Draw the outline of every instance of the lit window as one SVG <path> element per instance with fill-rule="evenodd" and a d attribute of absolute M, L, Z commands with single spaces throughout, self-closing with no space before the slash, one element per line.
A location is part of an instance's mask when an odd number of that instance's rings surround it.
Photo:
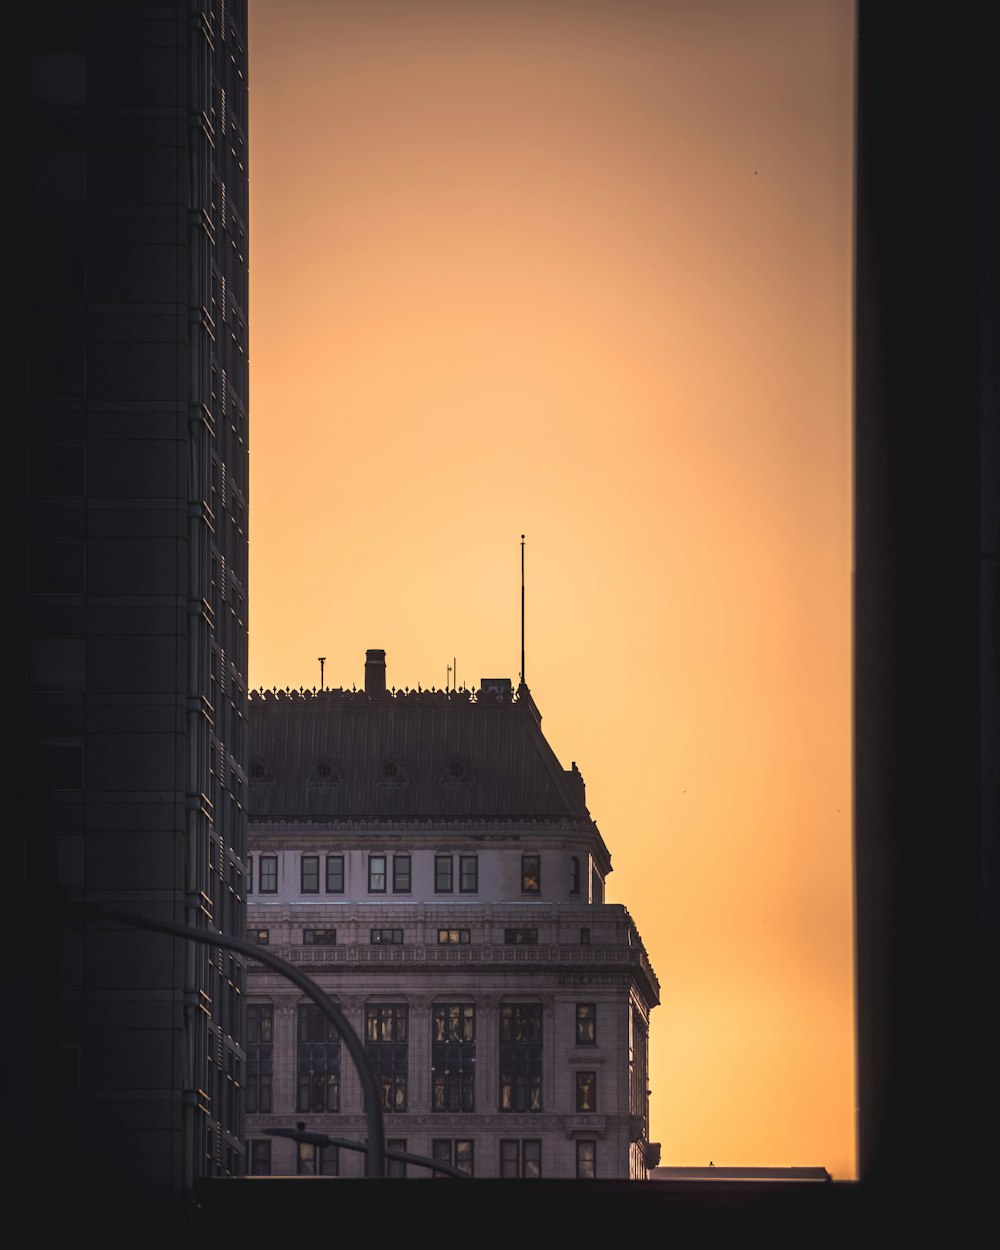
<path fill-rule="evenodd" d="M 402 853 L 393 855 L 393 893 L 409 893 L 411 889 L 411 857 L 409 853 Z"/>
<path fill-rule="evenodd" d="M 596 1141 L 590 1140 L 576 1140 L 576 1176 L 580 1179 L 594 1179 L 596 1175 Z"/>
<path fill-rule="evenodd" d="M 596 1072 L 590 1071 L 577 1071 L 576 1076 L 576 1112 L 581 1113 L 592 1113 L 596 1111 Z"/>
<path fill-rule="evenodd" d="M 339 1169 L 339 1151 L 336 1145 L 317 1146 L 311 1143 L 299 1142 L 298 1146 L 297 1163 L 297 1174 L 302 1175 L 316 1175 L 337 1176 Z"/>
<path fill-rule="evenodd" d="M 334 1112 L 339 1110 L 339 1083 L 341 1060 L 341 1044 L 339 1032 L 315 1004 L 300 1004 L 297 1013 L 298 1038 L 297 1053 L 297 1094 L 296 1109 L 301 1112 Z"/>
<path fill-rule="evenodd" d="M 381 893 L 386 891 L 386 854 L 370 854 L 368 862 L 368 892 Z"/>
<path fill-rule="evenodd" d="M 379 1093 L 381 1109 L 385 1112 L 404 1112 L 407 1108 L 408 1033 L 408 1007 L 404 1004 L 369 1004 L 366 1008 L 366 1052 L 374 1070 Z"/>
<path fill-rule="evenodd" d="M 470 944 L 470 930 L 462 928 L 455 928 L 453 929 L 438 929 L 438 944 Z"/>
<path fill-rule="evenodd" d="M 319 855 L 308 854 L 301 857 L 301 893 L 319 893 Z"/>
<path fill-rule="evenodd" d="M 500 1140 L 500 1174 L 502 1178 L 521 1179 L 537 1179 L 541 1177 L 541 1141 L 537 1139 L 518 1140 L 514 1139 Z"/>
<path fill-rule="evenodd" d="M 269 929 L 263 928 L 257 929 L 247 929 L 247 941 L 259 945 L 269 945 Z"/>
<path fill-rule="evenodd" d="M 460 893 L 478 893 L 478 856 L 474 854 L 462 854 L 460 858 Z"/>
<path fill-rule="evenodd" d="M 596 1045 L 596 1005 L 591 1003 L 576 1004 L 576 1045 Z"/>
<path fill-rule="evenodd" d="M 524 944 L 537 945 L 538 941 L 538 933 L 537 929 L 531 928 L 510 928 L 505 930 L 505 944 L 512 945 L 519 945 Z"/>
<path fill-rule="evenodd" d="M 259 856 L 259 893 L 277 893 L 277 855 L 270 854 Z"/>
<path fill-rule="evenodd" d="M 434 1160 L 451 1165 L 471 1176 L 474 1174 L 474 1146 L 472 1140 L 462 1139 L 433 1139 L 432 1144 L 432 1156 Z M 440 1179 L 445 1178 L 447 1174 L 435 1172 L 434 1176 Z"/>
<path fill-rule="evenodd" d="M 326 893 L 344 893 L 344 856 L 340 854 L 331 854 L 326 856 Z"/>
<path fill-rule="evenodd" d="M 500 1036 L 499 1059 L 500 1075 L 499 1106 L 500 1112 L 540 1112 L 542 1108 L 542 1009 L 540 1004 L 508 1004 L 500 1006 Z"/>
<path fill-rule="evenodd" d="M 403 944 L 403 930 L 394 928 L 379 928 L 370 930 L 370 944 Z"/>
<path fill-rule="evenodd" d="M 431 1109 L 435 1112 L 471 1112 L 475 1110 L 475 1065 L 476 1059 L 475 1006 L 468 1003 L 434 1004 L 432 1011 L 432 1088 Z"/>
<path fill-rule="evenodd" d="M 448 854 L 436 854 L 435 859 L 435 893 L 453 893 L 453 857 Z"/>
<path fill-rule="evenodd" d="M 330 928 L 312 928 L 303 930 L 303 945 L 318 945 L 333 946 L 337 944 L 337 930 Z"/>
<path fill-rule="evenodd" d="M 521 892 L 534 894 L 540 892 L 540 854 L 526 854 L 521 856 Z"/>

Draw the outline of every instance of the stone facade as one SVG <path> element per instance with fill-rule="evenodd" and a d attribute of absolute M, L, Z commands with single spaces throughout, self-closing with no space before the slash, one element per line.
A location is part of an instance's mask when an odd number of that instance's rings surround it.
<path fill-rule="evenodd" d="M 458 1165 L 478 1176 L 645 1178 L 648 1163 L 647 1072 L 649 1011 L 658 1003 L 658 984 L 628 910 L 602 901 L 611 856 L 587 809 L 579 771 L 562 769 L 540 731 L 540 717 L 528 690 L 494 682 L 476 692 L 389 692 L 369 674 L 369 690 L 255 694 L 249 702 L 252 891 L 247 914 L 250 936 L 317 977 L 364 1040 L 378 1076 L 389 1146 Z M 360 1084 L 347 1053 L 315 1017 L 305 998 L 275 973 L 251 962 L 248 969 L 247 1129 L 251 1170 L 279 1174 L 317 1171 L 360 1176 L 362 1156 L 346 1149 L 318 1151 L 264 1135 L 268 1128 L 300 1123 L 335 1137 L 359 1141 L 366 1136 Z M 413 1177 L 431 1174 L 413 1163 L 393 1168 Z"/>

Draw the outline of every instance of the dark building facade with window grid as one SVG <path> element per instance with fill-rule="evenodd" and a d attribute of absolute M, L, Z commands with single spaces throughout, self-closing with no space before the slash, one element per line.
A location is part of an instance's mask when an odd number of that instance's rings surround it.
<path fill-rule="evenodd" d="M 25 48 L 29 138 L 27 247 L 33 258 L 25 319 L 29 333 L 17 471 L 23 473 L 25 688 L 32 820 L 23 836 L 27 898 L 52 881 L 72 900 L 100 902 L 239 935 L 245 931 L 248 400 L 247 0 L 167 0 L 154 6 L 55 0 L 26 12 L 20 47 Z M 118 1178 L 161 1193 L 184 1194 L 199 1177 L 245 1172 L 243 1119 L 250 1059 L 243 1043 L 244 962 L 215 949 L 64 915 L 45 968 L 58 968 L 58 991 L 34 1006 L 22 1088 L 35 1090 L 29 1120 L 57 1127 L 61 1145 L 105 1184 Z M 271 1094 L 263 1056 L 267 1022 L 257 1019 L 253 1078 L 259 1107 Z"/>
<path fill-rule="evenodd" d="M 368 652 L 365 690 L 257 692 L 250 697 L 250 931 L 315 977 L 340 1004 L 364 1043 L 375 1073 L 389 1141 L 487 1178 L 643 1178 L 659 1155 L 648 1139 L 648 1026 L 660 989 L 634 924 L 623 906 L 604 902 L 604 880 L 611 867 L 608 849 L 585 804 L 583 780 L 575 766 L 564 770 L 541 733 L 541 718 L 528 690 L 503 681 L 484 682 L 477 692 L 387 692 L 383 651 Z M 266 1070 L 274 1084 L 269 1110 L 248 1111 L 249 1158 L 278 1175 L 320 1169 L 315 1158 L 304 1165 L 293 1143 L 264 1137 L 266 1130 L 304 1120 L 309 1128 L 360 1141 L 365 1134 L 360 1084 L 346 1054 L 329 1038 L 318 1073 L 316 1051 L 303 1049 L 301 1020 L 309 1011 L 297 991 L 251 960 L 247 986 L 251 1017 L 274 1022 L 265 1054 L 254 1058 L 258 1087 Z M 361 1157 L 343 1149 L 325 1161 L 326 1174 L 360 1175 Z M 396 1163 L 392 1176 L 429 1177 L 413 1164 Z M 336 1106 L 326 1081 L 336 1045 Z"/>

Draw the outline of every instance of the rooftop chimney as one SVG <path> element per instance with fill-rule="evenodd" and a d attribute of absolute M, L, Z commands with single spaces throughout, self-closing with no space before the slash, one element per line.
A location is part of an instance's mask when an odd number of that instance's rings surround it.
<path fill-rule="evenodd" d="M 384 694 L 386 689 L 386 664 L 385 659 L 386 653 L 384 649 L 368 649 L 366 653 L 365 670 L 365 692 L 372 697 Z"/>

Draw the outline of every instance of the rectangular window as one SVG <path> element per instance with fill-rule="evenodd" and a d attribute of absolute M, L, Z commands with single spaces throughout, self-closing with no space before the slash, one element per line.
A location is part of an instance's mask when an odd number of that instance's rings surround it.
<path fill-rule="evenodd" d="M 460 859 L 460 893 L 478 893 L 478 854 L 461 854 Z"/>
<path fill-rule="evenodd" d="M 386 854 L 370 854 L 368 862 L 368 891 L 374 893 L 381 893 L 386 892 Z"/>
<path fill-rule="evenodd" d="M 330 928 L 312 928 L 303 930 L 303 945 L 314 945 L 335 946 L 337 942 L 337 930 Z"/>
<path fill-rule="evenodd" d="M 581 1113 L 596 1113 L 596 1071 L 577 1071 L 575 1083 L 576 1091 L 576 1112 Z"/>
<path fill-rule="evenodd" d="M 432 1046 L 431 1061 L 432 1088 L 431 1109 L 435 1112 L 471 1112 L 475 1110 L 476 1023 L 474 1005 L 467 1003 L 452 1004 L 435 1004 L 432 1009 Z"/>
<path fill-rule="evenodd" d="M 472 1140 L 462 1139 L 433 1139 L 432 1144 L 432 1156 L 434 1160 L 452 1165 L 470 1176 L 474 1175 L 474 1146 Z M 447 1174 L 435 1172 L 434 1177 L 441 1179 L 445 1178 Z"/>
<path fill-rule="evenodd" d="M 248 1114 L 265 1114 L 272 1112 L 273 1042 L 273 1006 L 269 1004 L 252 1004 L 247 1005 L 246 1073 L 247 1077 L 246 1110 Z M 270 1170 L 270 1158 L 269 1153 L 266 1172 Z"/>
<path fill-rule="evenodd" d="M 247 941 L 259 945 L 269 945 L 269 929 L 263 928 L 257 929 L 247 929 Z"/>
<path fill-rule="evenodd" d="M 457 928 L 455 929 L 438 929 L 438 944 L 469 944 L 471 931 L 468 929 Z"/>
<path fill-rule="evenodd" d="M 591 932 L 589 927 L 581 927 L 580 934 L 580 945 L 591 945 Z"/>
<path fill-rule="evenodd" d="M 445 854 L 435 854 L 435 893 L 453 893 L 453 856 Z"/>
<path fill-rule="evenodd" d="M 277 855 L 263 855 L 259 856 L 259 892 L 264 894 L 277 892 Z"/>
<path fill-rule="evenodd" d="M 271 1141 L 267 1139 L 251 1139 L 249 1143 L 249 1175 L 269 1175 L 271 1171 Z"/>
<path fill-rule="evenodd" d="M 254 857 L 247 855 L 247 871 L 248 895 L 253 894 L 254 866 Z"/>
<path fill-rule="evenodd" d="M 541 1141 L 537 1139 L 518 1140 L 513 1138 L 500 1141 L 500 1174 L 502 1178 L 521 1179 L 537 1179 L 541 1177 Z"/>
<path fill-rule="evenodd" d="M 499 1065 L 500 1073 L 499 1106 L 500 1112 L 540 1112 L 542 1108 L 542 1008 L 540 1004 L 505 1004 L 500 1007 L 500 1032 Z"/>
<path fill-rule="evenodd" d="M 570 895 L 580 895 L 580 860 L 578 856 L 570 856 L 569 891 Z"/>
<path fill-rule="evenodd" d="M 393 855 L 393 893 L 409 893 L 411 889 L 411 857 L 409 853 L 402 853 Z"/>
<path fill-rule="evenodd" d="M 331 854 L 326 856 L 326 893 L 344 893 L 344 854 Z"/>
<path fill-rule="evenodd" d="M 592 1003 L 578 1004 L 576 1006 L 576 1046 L 591 1046 L 596 1045 L 596 1005 Z"/>
<path fill-rule="evenodd" d="M 317 1146 L 311 1143 L 299 1142 L 298 1146 L 297 1163 L 297 1175 L 314 1175 L 337 1176 L 339 1172 L 339 1151 L 336 1145 Z"/>
<path fill-rule="evenodd" d="M 540 892 L 540 854 L 524 854 L 521 858 L 521 893 L 536 894 Z"/>
<path fill-rule="evenodd" d="M 537 945 L 538 941 L 538 929 L 518 928 L 505 929 L 505 944 L 512 945 L 528 944 L 533 945 Z"/>
<path fill-rule="evenodd" d="M 590 1140 L 576 1140 L 576 1175 L 578 1179 L 594 1179 L 596 1175 L 596 1141 Z"/>
<path fill-rule="evenodd" d="M 296 1109 L 301 1112 L 339 1111 L 341 1044 L 339 1032 L 314 1004 L 300 1004 L 297 1013 L 297 1096 Z"/>
<path fill-rule="evenodd" d="M 386 1176 L 390 1179 L 405 1179 L 407 1174 L 405 1161 L 389 1158 L 387 1162 Z M 394 1151 L 402 1153 L 407 1153 L 407 1139 L 386 1139 L 386 1149 L 390 1152 Z"/>
<path fill-rule="evenodd" d="M 385 1112 L 404 1112 L 407 1108 L 408 1032 L 408 1006 L 404 1004 L 368 1004 L 366 1008 L 366 1052 L 374 1070 L 379 1091 L 381 1109 Z"/>
<path fill-rule="evenodd" d="M 378 928 L 370 930 L 370 944 L 395 944 L 399 945 L 403 943 L 403 930 L 394 928 Z"/>
<path fill-rule="evenodd" d="M 308 854 L 301 857 L 301 893 L 319 893 L 319 855 Z"/>

